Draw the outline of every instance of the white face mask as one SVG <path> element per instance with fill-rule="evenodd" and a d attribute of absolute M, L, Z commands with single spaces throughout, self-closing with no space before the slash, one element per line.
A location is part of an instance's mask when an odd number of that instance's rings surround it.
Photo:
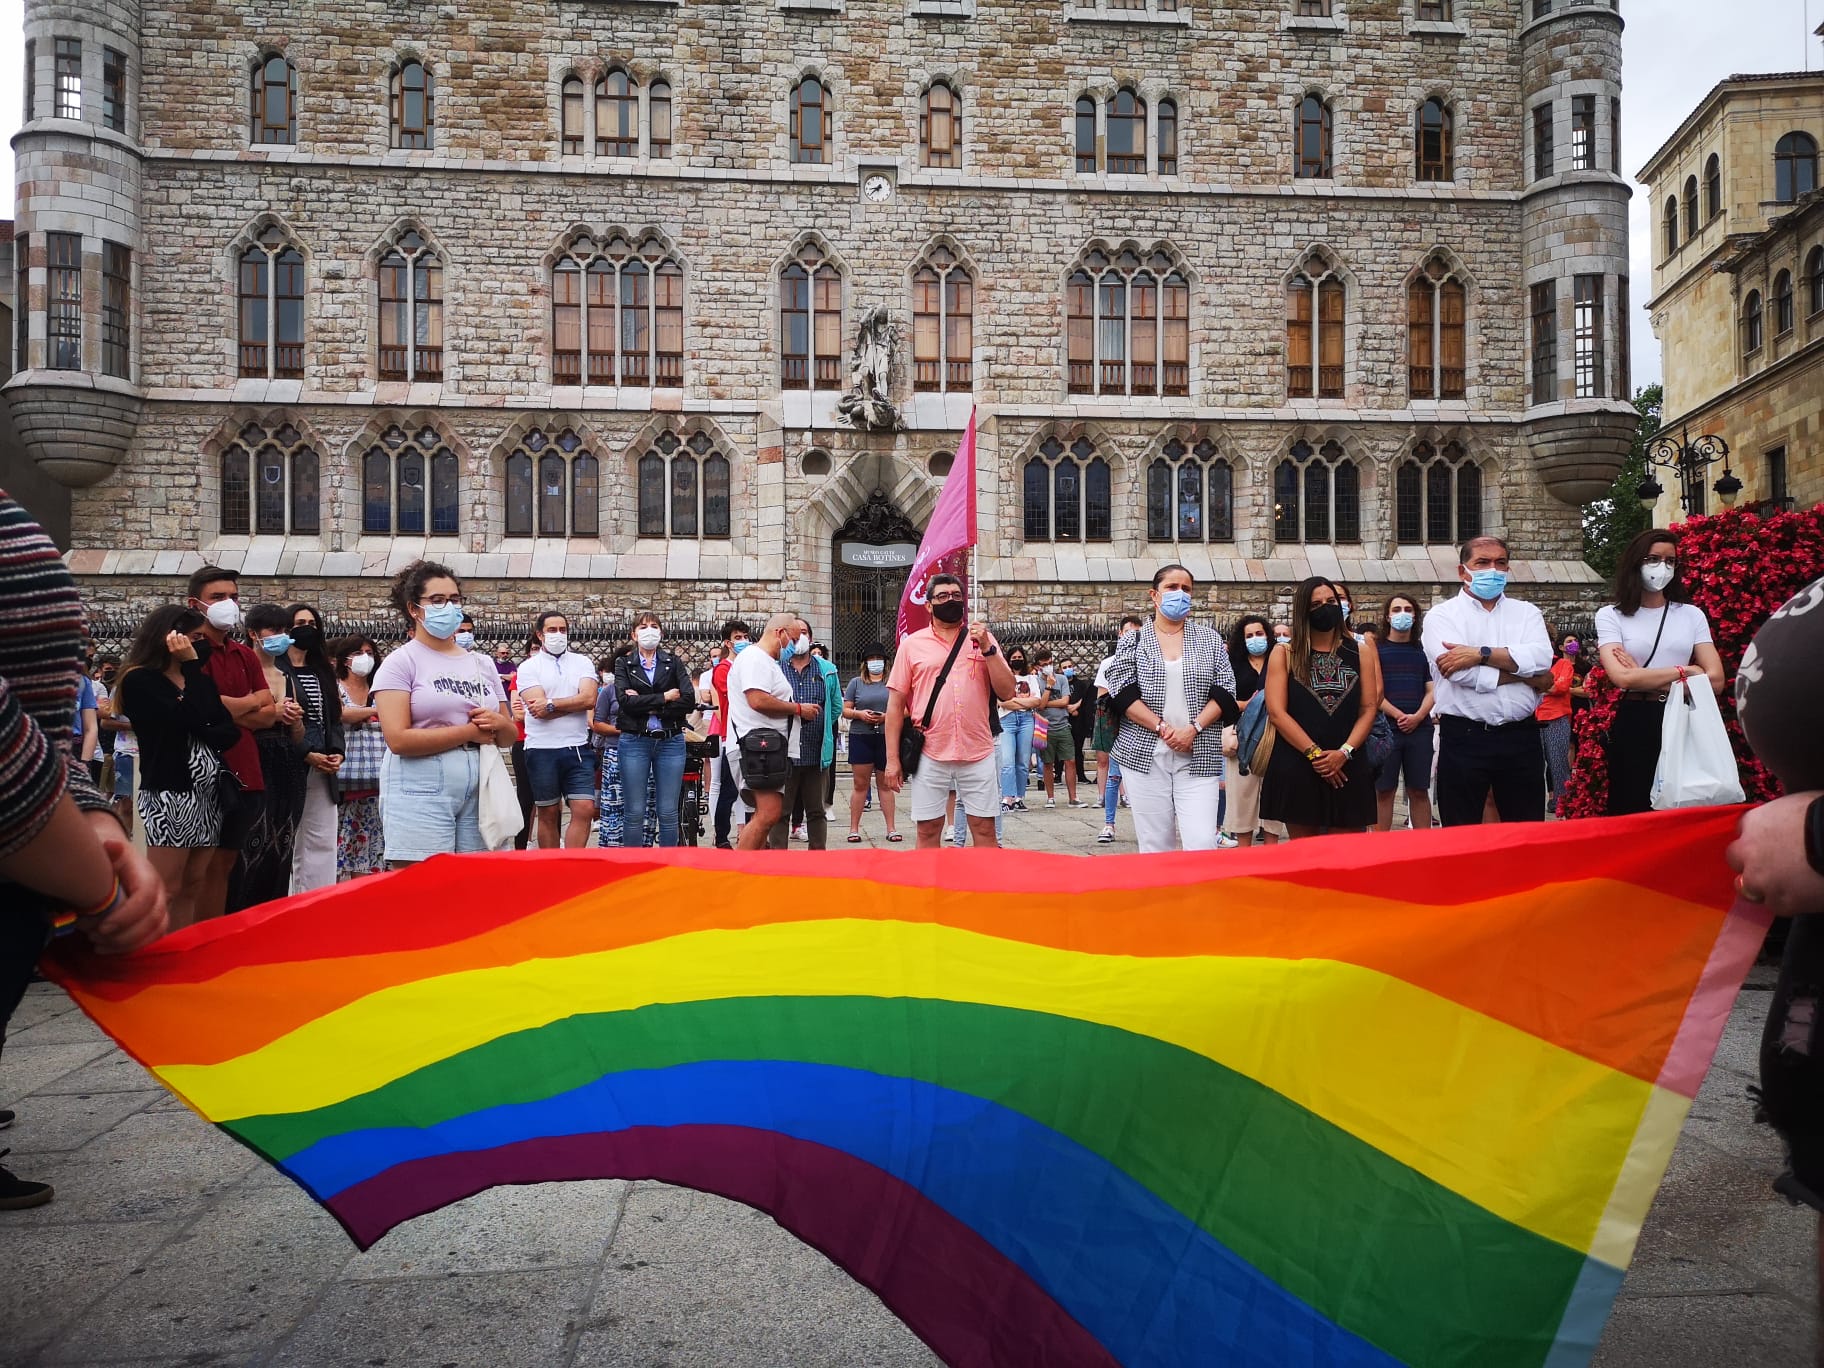
<path fill-rule="evenodd" d="M 1643 566 L 1641 573 L 1642 582 L 1649 591 L 1662 592 L 1676 576 L 1675 567 L 1661 564 L 1649 564 Z"/>
<path fill-rule="evenodd" d="M 547 632 L 543 639 L 545 651 L 555 656 L 560 656 L 568 649 L 567 634 L 560 632 Z"/>
<path fill-rule="evenodd" d="M 205 616 L 211 625 L 222 631 L 232 631 L 241 624 L 241 611 L 237 600 L 231 599 L 222 599 L 208 606 Z"/>
<path fill-rule="evenodd" d="M 1289 646 L 1291 642 L 1291 637 L 1289 636 L 1276 636 L 1275 641 L 1276 645 L 1283 646 Z"/>
<path fill-rule="evenodd" d="M 351 673 L 359 677 L 365 678 L 371 673 L 374 667 L 374 658 L 369 654 L 363 653 L 349 658 L 348 665 Z"/>
<path fill-rule="evenodd" d="M 660 628 L 653 626 L 647 626 L 639 629 L 636 634 L 636 640 L 641 650 L 649 652 L 654 651 L 662 639 L 662 633 Z"/>
<path fill-rule="evenodd" d="M 871 659 L 867 661 L 867 669 L 872 674 L 881 674 L 884 670 L 884 659 Z"/>

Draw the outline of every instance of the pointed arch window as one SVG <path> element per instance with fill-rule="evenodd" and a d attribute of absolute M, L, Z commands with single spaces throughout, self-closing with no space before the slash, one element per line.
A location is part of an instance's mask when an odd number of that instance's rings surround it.
<path fill-rule="evenodd" d="M 1722 212 L 1722 188 L 1719 156 L 1713 153 L 1707 159 L 1705 167 L 1705 190 L 1707 218 L 1714 218 Z"/>
<path fill-rule="evenodd" d="M 1149 464 L 1147 475 L 1147 541 L 1158 543 L 1195 543 L 1232 541 L 1234 537 L 1233 500 L 1233 471 L 1228 462 L 1220 457 L 1213 442 L 1203 440 L 1190 447 L 1174 437 Z"/>
<path fill-rule="evenodd" d="M 1414 399 L 1463 399 L 1466 392 L 1466 288 L 1444 261 L 1433 258 L 1409 287 L 1409 393 Z"/>
<path fill-rule="evenodd" d="M 950 168 L 960 165 L 960 152 L 962 137 L 962 109 L 960 96 L 948 82 L 936 81 L 924 93 L 920 121 L 920 142 L 923 164 L 929 167 Z"/>
<path fill-rule="evenodd" d="M 1699 209 L 1699 190 L 1697 178 L 1693 175 L 1686 178 L 1683 189 L 1684 236 L 1687 241 L 1697 236 L 1700 228 Z"/>
<path fill-rule="evenodd" d="M 227 444 L 220 457 L 219 529 L 222 535 L 318 535 L 321 529 L 320 457 L 291 423 L 250 422 Z"/>
<path fill-rule="evenodd" d="M 1808 316 L 1824 310 L 1824 245 L 1812 248 L 1806 259 L 1805 272 Z"/>
<path fill-rule="evenodd" d="M 1287 286 L 1287 328 L 1288 396 L 1294 398 L 1340 398 L 1344 395 L 1346 294 L 1343 282 L 1331 264 L 1320 256 L 1312 255 Z"/>
<path fill-rule="evenodd" d="M 270 225 L 240 254 L 237 267 L 238 375 L 248 378 L 301 378 L 304 373 L 304 257 L 281 229 Z"/>
<path fill-rule="evenodd" d="M 639 153 L 638 90 L 627 70 L 615 68 L 597 80 L 595 90 L 595 149 L 598 156 L 634 157 Z"/>
<path fill-rule="evenodd" d="M 378 371 L 380 380 L 439 382 L 443 377 L 443 263 L 423 236 L 413 228 L 401 233 L 379 261 L 378 295 L 380 328 Z"/>
<path fill-rule="evenodd" d="M 553 384 L 563 385 L 682 386 L 684 279 L 682 266 L 657 236 L 644 237 L 637 246 L 618 234 L 603 241 L 586 235 L 577 237 L 552 269 Z"/>
<path fill-rule="evenodd" d="M 1336 441 L 1325 442 L 1320 449 L 1301 439 L 1294 443 L 1274 471 L 1274 539 L 1281 544 L 1359 543 L 1361 514 L 1359 471 Z"/>
<path fill-rule="evenodd" d="M 1779 138 L 1775 148 L 1775 200 L 1788 204 L 1818 187 L 1818 153 L 1816 140 L 1804 131 L 1792 131 Z"/>
<path fill-rule="evenodd" d="M 1445 445 L 1441 451 L 1429 443 L 1419 442 L 1396 472 L 1396 540 L 1403 545 L 1456 545 L 1483 532 L 1483 483 L 1481 469 L 1456 442 Z"/>
<path fill-rule="evenodd" d="M 584 150 L 584 83 L 578 75 L 570 74 L 563 80 L 561 90 L 560 125 L 561 151 L 566 154 L 581 155 Z"/>
<path fill-rule="evenodd" d="M 940 245 L 927 254 L 913 275 L 914 365 L 914 389 L 922 391 L 968 392 L 972 387 L 973 321 L 973 281 L 966 266 L 949 249 Z"/>
<path fill-rule="evenodd" d="M 1331 105 L 1316 93 L 1309 93 L 1299 102 L 1295 116 L 1295 164 L 1294 173 L 1297 178 L 1331 178 L 1334 173 L 1332 150 L 1333 114 Z"/>
<path fill-rule="evenodd" d="M 1067 449 L 1056 436 L 1046 438 L 1023 471 L 1023 529 L 1026 542 L 1109 542 L 1112 538 L 1112 483 L 1110 467 L 1087 438 L 1077 438 Z"/>
<path fill-rule="evenodd" d="M 534 428 L 508 454 L 505 463 L 507 537 L 592 538 L 599 536 L 600 464 L 573 429 L 565 428 L 553 436 Z"/>
<path fill-rule="evenodd" d="M 457 457 L 428 424 L 413 435 L 396 425 L 389 426 L 361 458 L 362 532 L 367 535 L 455 535 L 459 527 L 459 489 Z"/>
<path fill-rule="evenodd" d="M 842 381 L 842 277 L 836 266 L 813 244 L 806 244 L 780 274 L 782 389 L 838 388 Z"/>
<path fill-rule="evenodd" d="M 1113 254 L 1097 247 L 1086 254 L 1067 282 L 1067 389 L 1074 394 L 1188 395 L 1189 282 L 1170 253 L 1158 249 L 1144 258 L 1128 247 Z"/>
<path fill-rule="evenodd" d="M 1453 114 L 1440 97 L 1432 97 L 1421 103 L 1417 116 L 1415 156 L 1416 160 L 1415 178 L 1422 182 L 1447 182 L 1454 179 Z"/>
<path fill-rule="evenodd" d="M 1145 100 L 1131 89 L 1124 87 L 1116 92 L 1109 104 L 1106 136 L 1107 170 L 1110 174 L 1143 175 L 1147 169 L 1146 142 L 1147 108 Z"/>
<path fill-rule="evenodd" d="M 414 59 L 403 62 L 393 72 L 391 84 L 393 147 L 419 150 L 433 147 L 434 109 L 433 77 L 423 62 Z"/>
<path fill-rule="evenodd" d="M 257 145 L 293 145 L 297 142 L 296 73 L 292 64 L 280 54 L 270 54 L 253 67 L 251 83 L 251 141 Z"/>
<path fill-rule="evenodd" d="M 683 441 L 670 431 L 662 432 L 637 462 L 636 475 L 638 536 L 680 539 L 726 539 L 730 537 L 732 463 L 707 434 L 700 432 Z"/>
<path fill-rule="evenodd" d="M 815 76 L 807 76 L 792 90 L 789 113 L 789 128 L 791 161 L 802 164 L 825 164 L 830 161 L 833 132 L 833 103 L 829 89 Z"/>

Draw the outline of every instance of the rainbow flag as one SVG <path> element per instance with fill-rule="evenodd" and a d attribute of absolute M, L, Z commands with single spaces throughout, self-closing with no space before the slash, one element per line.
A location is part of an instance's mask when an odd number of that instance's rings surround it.
<path fill-rule="evenodd" d="M 1323 840 L 1248 851 L 1085 860 L 1010 852 L 874 853 L 559 852 L 445 858 L 187 931 L 123 962 L 60 950 L 55 975 L 97 1021 L 192 1107 L 299 1181 L 365 1248 L 398 1223 L 497 1184 L 605 1177 L 660 1179 L 722 1194 L 764 1210 L 871 1288 L 952 1365 L 1573 1365 L 1587 1362 L 1766 918 L 1732 899 L 1722 855 L 1737 813 L 1709 808 L 1622 819 Z"/>

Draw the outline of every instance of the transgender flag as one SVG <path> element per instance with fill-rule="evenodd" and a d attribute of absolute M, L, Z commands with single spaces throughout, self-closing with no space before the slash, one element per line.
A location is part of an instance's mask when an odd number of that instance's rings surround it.
<path fill-rule="evenodd" d="M 895 640 L 929 626 L 930 618 L 925 599 L 926 585 L 931 575 L 941 570 L 962 577 L 967 591 L 967 550 L 977 542 L 975 461 L 976 453 L 976 416 L 973 407 L 965 434 L 941 492 L 902 593 L 897 620 Z"/>

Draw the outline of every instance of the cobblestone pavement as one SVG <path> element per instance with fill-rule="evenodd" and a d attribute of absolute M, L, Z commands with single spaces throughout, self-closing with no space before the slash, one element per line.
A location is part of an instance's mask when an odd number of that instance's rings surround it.
<path fill-rule="evenodd" d="M 14 1171 L 58 1185 L 52 1205 L 0 1217 L 0 1365 L 285 1366 L 540 1368 L 786 1368 L 928 1365 L 935 1359 L 866 1291 L 760 1214 L 723 1200 L 655 1183 L 598 1182 L 495 1190 L 409 1224 L 357 1255 L 337 1225 L 294 1187 L 164 1093 L 50 985 L 33 986 L 0 1060 L 0 1105 L 19 1109 L 19 1124 L 4 1135 Z M 1739 1001 L 1717 1060 L 1684 1133 L 1600 1353 L 1596 1368 L 1788 1368 L 1811 1361 L 1814 1220 L 1771 1195 L 1778 1143 L 1751 1123 L 1745 1098 L 1773 976 L 1761 970 Z M 1100 812 L 1059 809 L 1011 816 L 1008 841 L 1024 848 L 1082 853 L 1133 850 L 1126 812 L 1114 847 L 1096 846 Z M 879 845 L 885 824 L 870 812 L 863 830 Z"/>

